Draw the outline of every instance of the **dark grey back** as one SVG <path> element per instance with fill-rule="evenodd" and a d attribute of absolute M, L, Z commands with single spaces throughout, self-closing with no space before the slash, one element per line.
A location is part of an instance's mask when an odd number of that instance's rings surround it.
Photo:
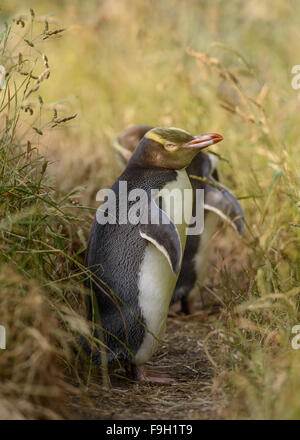
<path fill-rule="evenodd" d="M 119 359 L 131 359 L 128 349 L 135 355 L 143 340 L 145 331 L 145 322 L 138 304 L 138 277 L 143 256 L 148 242 L 139 235 L 139 225 L 124 224 L 113 224 L 99 225 L 95 218 L 90 234 L 86 256 L 86 265 L 91 271 L 93 275 L 90 280 L 86 280 L 85 285 L 94 292 L 102 326 L 104 330 L 105 342 Z M 115 193 L 118 207 L 119 193 L 119 180 L 127 181 L 128 192 L 135 188 L 141 188 L 145 190 L 149 198 L 151 189 L 155 188 L 160 189 L 169 181 L 176 179 L 176 171 L 159 169 L 137 169 L 128 166 L 112 188 Z M 91 321 L 93 315 L 91 297 L 87 296 L 88 317 Z M 109 353 L 108 358 L 113 359 Z"/>

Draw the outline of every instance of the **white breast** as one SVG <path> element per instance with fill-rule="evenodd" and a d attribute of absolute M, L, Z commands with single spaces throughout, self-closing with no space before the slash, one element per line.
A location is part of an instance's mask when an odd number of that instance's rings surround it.
<path fill-rule="evenodd" d="M 189 299 L 194 299 L 199 292 L 199 285 L 201 286 L 204 280 L 209 260 L 210 249 L 212 244 L 212 238 L 216 231 L 219 220 L 219 217 L 215 213 L 211 212 L 207 212 L 205 216 L 204 229 L 200 237 L 200 244 L 196 254 L 193 261 L 195 269 L 197 276 L 197 283 L 192 290 L 188 294 Z"/>
<path fill-rule="evenodd" d="M 145 329 L 145 336 L 142 344 L 136 354 L 136 359 L 138 363 L 142 364 L 151 358 L 164 334 L 166 325 L 167 316 L 171 299 L 177 280 L 178 276 L 174 275 L 166 258 L 150 241 L 147 245 L 139 275 L 139 305 L 142 311 L 147 329 Z M 170 217 L 172 221 L 176 217 L 176 210 L 183 208 L 187 214 L 185 216 L 186 220 L 192 216 L 192 204 L 189 199 L 183 198 L 185 204 L 177 203 L 173 203 L 162 195 L 163 202 L 162 208 Z M 167 184 L 164 188 L 170 190 L 178 188 L 183 192 L 186 189 L 191 189 L 190 182 L 185 170 L 181 170 L 177 172 L 177 179 Z M 186 238 L 186 228 L 189 221 L 186 223 L 183 216 L 183 224 L 176 224 L 181 240 L 183 250 L 184 250 Z"/>

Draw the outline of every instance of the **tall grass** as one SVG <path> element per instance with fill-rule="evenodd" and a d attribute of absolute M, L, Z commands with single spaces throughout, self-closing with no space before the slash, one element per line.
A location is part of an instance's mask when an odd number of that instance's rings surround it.
<path fill-rule="evenodd" d="M 0 101 L 1 144 L 0 149 L 0 218 L 0 286 L 1 307 L 0 322 L 7 329 L 7 349 L 0 352 L 0 418 L 54 418 L 65 414 L 64 395 L 73 391 L 64 376 L 72 366 L 72 340 L 76 334 L 89 332 L 86 323 L 75 311 L 82 302 L 82 287 L 79 281 L 82 270 L 80 256 L 86 245 L 83 236 L 83 222 L 86 216 L 80 207 L 72 204 L 72 197 L 77 191 L 65 195 L 55 190 L 47 173 L 48 160 L 39 153 L 39 147 L 48 132 L 72 119 L 74 115 L 61 114 L 59 106 L 45 102 L 40 89 L 41 83 L 51 81 L 51 67 L 45 53 L 47 40 L 61 33 L 60 28 L 39 17 L 32 11 L 2 27 L 0 46 L 0 63 L 2 70 Z M 75 246 L 78 254 L 73 254 Z"/>
<path fill-rule="evenodd" d="M 274 127 L 276 116 L 270 102 L 276 95 L 276 91 L 261 83 L 244 56 L 231 48 L 218 43 L 217 47 L 232 54 L 232 60 L 237 59 L 246 71 L 246 78 L 223 62 L 224 56 L 221 51 L 219 58 L 189 50 L 189 54 L 195 58 L 206 79 L 207 85 L 216 90 L 222 107 L 240 121 L 240 127 L 246 130 L 246 126 L 251 137 L 255 142 L 255 151 L 264 158 L 272 173 L 266 182 L 265 176 L 253 169 L 249 168 L 247 178 L 253 178 L 251 193 L 240 198 L 248 202 L 248 230 L 247 245 L 252 249 L 250 260 L 244 262 L 244 270 L 243 279 L 238 283 L 233 281 L 226 271 L 220 273 L 225 306 L 215 325 L 216 329 L 207 336 L 207 342 L 213 340 L 212 346 L 216 350 L 218 361 L 214 360 L 208 355 L 216 369 L 215 390 L 228 390 L 232 402 L 225 411 L 226 417 L 275 418 L 300 418 L 300 405 L 296 396 L 299 391 L 299 356 L 292 347 L 293 327 L 300 322 L 299 298 L 300 290 L 299 253 L 300 249 L 298 224 L 299 220 L 298 206 L 299 194 L 298 185 L 299 181 L 297 164 L 292 163 L 290 155 L 292 146 L 287 144 L 289 136 L 286 132 L 282 135 L 278 129 Z M 217 88 L 216 81 L 221 77 L 221 83 Z M 252 92 L 258 87 L 257 93 Z"/>

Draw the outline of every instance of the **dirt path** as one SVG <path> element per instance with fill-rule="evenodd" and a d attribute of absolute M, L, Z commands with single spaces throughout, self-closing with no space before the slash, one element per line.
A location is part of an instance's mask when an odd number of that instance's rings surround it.
<path fill-rule="evenodd" d="M 176 384 L 168 385 L 135 383 L 125 379 L 121 380 L 112 376 L 112 388 L 108 391 L 98 384 L 94 383 L 90 388 L 91 405 L 84 406 L 76 399 L 68 404 L 72 418 L 89 419 L 210 419 L 217 418 L 217 414 L 213 406 L 211 391 L 213 373 L 213 369 L 203 349 L 203 342 L 206 336 L 212 329 L 210 316 L 206 311 L 198 316 L 186 318 L 169 318 L 165 340 L 169 346 L 160 348 L 148 364 L 150 368 L 157 373 L 167 373 L 176 379 Z"/>

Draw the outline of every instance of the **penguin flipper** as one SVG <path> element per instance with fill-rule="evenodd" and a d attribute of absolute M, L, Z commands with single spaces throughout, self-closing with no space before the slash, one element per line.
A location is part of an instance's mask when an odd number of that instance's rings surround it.
<path fill-rule="evenodd" d="M 181 266 L 183 253 L 179 234 L 175 225 L 165 213 L 153 202 L 151 205 L 152 212 L 154 208 L 159 220 L 159 224 L 154 224 L 150 222 L 147 224 L 140 224 L 139 231 L 141 236 L 156 246 L 159 251 L 166 257 L 175 275 L 178 275 Z"/>
<path fill-rule="evenodd" d="M 205 184 L 204 208 L 215 213 L 221 217 L 225 221 L 229 222 L 239 235 L 242 236 L 244 232 L 245 228 L 245 217 L 244 212 L 240 204 L 234 195 L 224 186 L 210 176 Z"/>

